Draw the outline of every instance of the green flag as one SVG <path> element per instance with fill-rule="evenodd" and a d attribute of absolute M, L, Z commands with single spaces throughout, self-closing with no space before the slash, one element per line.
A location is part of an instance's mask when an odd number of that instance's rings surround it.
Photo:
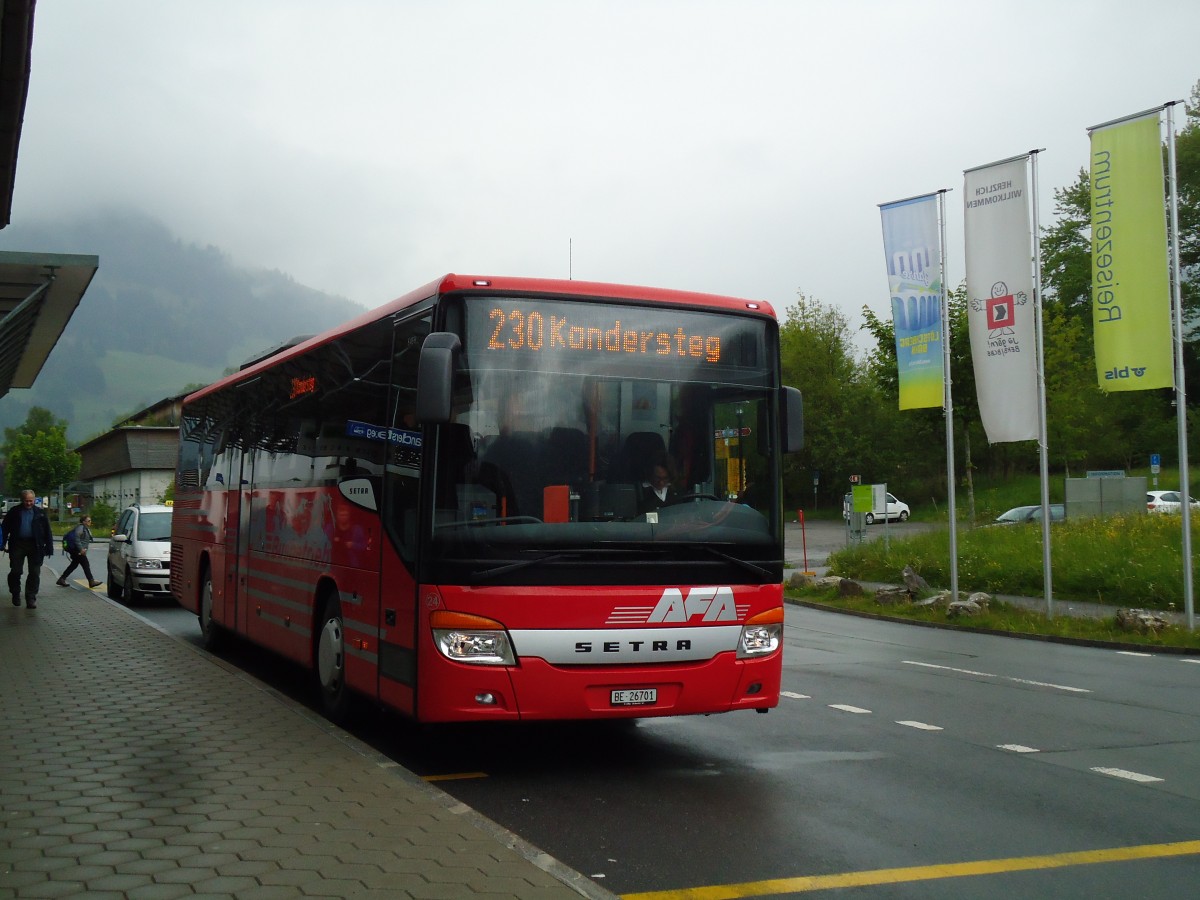
<path fill-rule="evenodd" d="M 1154 113 L 1091 129 L 1091 203 L 1093 323 L 1098 384 L 1104 391 L 1128 391 L 1173 387 L 1173 358 L 1163 171 L 1158 109 Z"/>

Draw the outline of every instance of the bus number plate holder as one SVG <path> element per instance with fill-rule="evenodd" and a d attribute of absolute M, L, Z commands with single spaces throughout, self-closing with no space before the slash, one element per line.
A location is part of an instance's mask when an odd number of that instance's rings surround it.
<path fill-rule="evenodd" d="M 613 706 L 628 706 L 649 705 L 657 702 L 657 688 L 647 689 L 626 689 L 612 690 L 610 699 Z"/>

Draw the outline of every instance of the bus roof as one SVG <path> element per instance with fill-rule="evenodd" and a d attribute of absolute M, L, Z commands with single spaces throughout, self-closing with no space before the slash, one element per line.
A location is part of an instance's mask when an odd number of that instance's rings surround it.
<path fill-rule="evenodd" d="M 198 390 L 185 399 L 186 403 L 229 385 L 254 377 L 258 372 L 347 334 L 358 328 L 403 310 L 421 300 L 442 294 L 466 292 L 601 298 L 631 300 L 744 312 L 774 318 L 774 308 L 768 303 L 712 294 L 638 286 L 585 281 L 501 276 L 461 275 L 450 273 L 394 300 L 369 310 L 331 329 L 303 340 L 286 342 L 276 352 L 268 351 L 238 371 Z"/>

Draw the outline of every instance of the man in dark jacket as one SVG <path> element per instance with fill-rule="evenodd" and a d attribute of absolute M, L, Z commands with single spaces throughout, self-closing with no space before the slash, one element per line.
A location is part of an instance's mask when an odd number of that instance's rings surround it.
<path fill-rule="evenodd" d="M 14 606 L 20 606 L 22 569 L 28 563 L 28 573 L 25 579 L 25 601 L 29 610 L 37 607 L 37 594 L 40 587 L 40 571 L 43 559 L 53 553 L 53 539 L 48 518 L 42 509 L 34 505 L 34 491 L 26 489 L 21 494 L 21 504 L 12 508 L 5 514 L 2 525 L 4 546 L 10 557 L 8 584 Z"/>

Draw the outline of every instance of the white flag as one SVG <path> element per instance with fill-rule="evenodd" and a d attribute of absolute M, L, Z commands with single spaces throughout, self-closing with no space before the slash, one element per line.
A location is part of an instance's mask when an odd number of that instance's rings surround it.
<path fill-rule="evenodd" d="M 990 444 L 1035 439 L 1039 435 L 1034 318 L 1037 309 L 1033 295 L 1032 248 L 1027 180 L 1027 156 L 964 172 L 964 198 L 965 258 L 970 343 L 981 419 Z"/>

